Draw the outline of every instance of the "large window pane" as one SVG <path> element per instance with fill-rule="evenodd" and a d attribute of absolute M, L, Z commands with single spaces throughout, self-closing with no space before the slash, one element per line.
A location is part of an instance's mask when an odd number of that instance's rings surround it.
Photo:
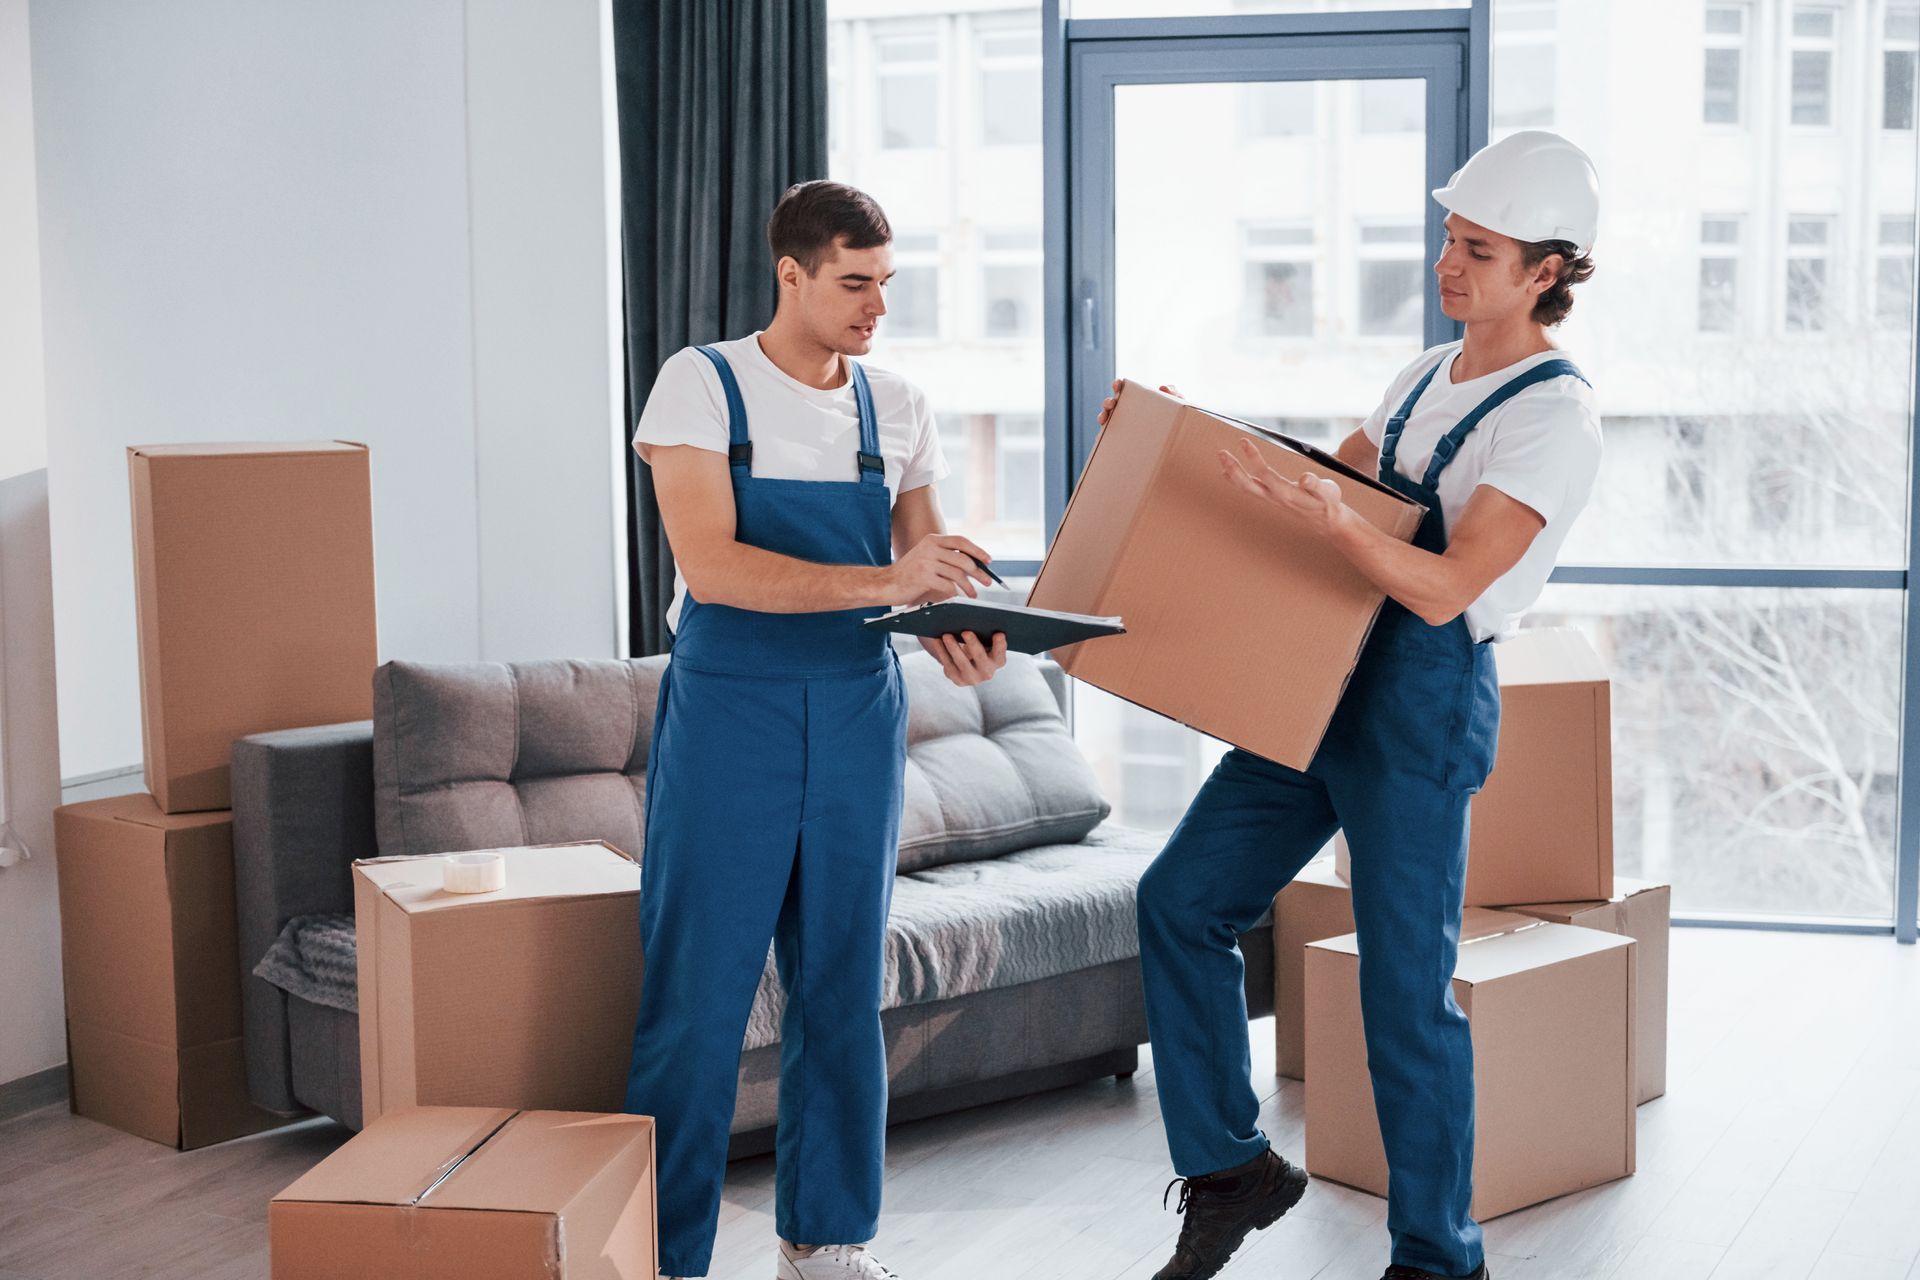
<path fill-rule="evenodd" d="M 1256 13 L 1275 14 L 1321 12 L 1362 12 L 1376 10 L 1419 10 L 1468 8 L 1471 0 L 1190 0 L 1184 3 L 1180 0 L 1073 0 L 1072 13 L 1076 19 L 1096 18 L 1182 17 Z"/>
<path fill-rule="evenodd" d="M 1912 341 L 1911 265 L 1916 159 L 1913 131 L 1890 127 L 1880 77 L 1882 53 L 1920 43 L 1920 10 L 1905 0 L 1869 6 L 1718 0 L 1698 5 L 1561 5 L 1553 32 L 1562 82 L 1553 125 L 1597 157 L 1604 192 L 1593 279 L 1575 290 L 1575 309 L 1553 337 L 1594 380 L 1606 444 L 1600 481 L 1561 558 L 1567 563 L 1905 566 Z M 1502 60 L 1518 54 L 1512 18 L 1533 12 L 1524 0 L 1493 0 L 1493 88 L 1502 84 Z M 1635 109 L 1574 86 L 1632 83 Z M 1782 460 L 1809 478 L 1789 494 L 1769 472 Z M 1673 74 L 1647 75 L 1642 52 L 1660 48 Z M 1700 429 L 1707 441 L 1696 458 L 1685 434 Z M 1494 137 L 1505 135 L 1496 100 Z M 1783 519 L 1782 503 L 1806 514 Z M 1842 487 L 1860 500 L 1836 502 Z"/>
<path fill-rule="evenodd" d="M 1618 873 L 1672 882 L 1676 910 L 1888 917 L 1892 898 L 1902 615 L 1898 591 L 1634 588 L 1551 586 L 1528 625 L 1576 625 L 1593 639 L 1613 670 L 1615 856 Z"/>
<path fill-rule="evenodd" d="M 934 411 L 952 474 L 938 490 L 948 522 L 1002 559 L 1039 559 L 1044 553 L 1044 452 L 1036 429 L 1006 423 L 1038 423 L 1043 409 L 1040 16 L 1038 0 L 1025 8 L 960 0 L 828 0 L 828 39 L 834 66 L 828 110 L 843 122 L 829 156 L 829 176 L 864 189 L 880 201 L 895 229 L 896 273 L 869 363 L 898 371 L 924 390 Z"/>

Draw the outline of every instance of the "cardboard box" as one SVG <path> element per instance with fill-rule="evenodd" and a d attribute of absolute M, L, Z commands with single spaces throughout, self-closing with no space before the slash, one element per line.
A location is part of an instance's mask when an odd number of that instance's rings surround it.
<path fill-rule="evenodd" d="M 1578 926 L 1631 937 L 1635 942 L 1635 988 L 1636 1099 L 1642 1104 L 1666 1092 L 1666 1064 L 1671 886 L 1616 876 L 1614 897 L 1606 901 L 1516 905 L 1504 909 L 1555 923 Z"/>
<path fill-rule="evenodd" d="M 1496 764 L 1484 788 L 1473 800 L 1465 905 L 1499 907 L 1517 903 L 1605 900 L 1614 896 L 1610 684 L 1606 668 L 1583 633 L 1572 629 L 1526 630 L 1493 646 L 1501 687 L 1502 710 Z M 1337 873 L 1349 877 L 1349 851 L 1343 836 L 1336 838 Z"/>
<path fill-rule="evenodd" d="M 136 794 L 63 806 L 54 811 L 72 1111 L 179 1150 L 201 1147 L 284 1123 L 282 1118 L 251 1106 L 246 1092 L 230 813 L 163 814 L 148 795 Z"/>
<path fill-rule="evenodd" d="M 402 1110 L 382 1117 L 274 1198 L 268 1207 L 273 1280 L 362 1280 L 366 1277 L 407 1277 L 411 1280 L 654 1280 L 657 1275 L 653 1120 L 645 1116 L 439 1107 Z"/>
<path fill-rule="evenodd" d="M 478 895 L 444 891 L 439 856 L 372 859 L 354 864 L 363 1110 L 368 1124 L 387 1111 L 423 1104 L 614 1112 L 623 1106 L 642 971 L 638 924 L 639 865 L 604 842 L 500 850 L 506 861 L 506 887 Z"/>
<path fill-rule="evenodd" d="M 229 808 L 229 756 L 233 739 L 257 732 L 364 719 L 372 715 L 372 676 L 377 664 L 369 456 L 366 446 L 341 440 L 294 444 L 212 444 L 145 446 L 129 448 L 146 785 L 166 813 Z"/>
<path fill-rule="evenodd" d="M 1453 982 L 1454 996 L 1470 1020 L 1475 1061 L 1476 1132 L 1472 1215 L 1483 1221 L 1541 1201 L 1631 1174 L 1635 1167 L 1635 1089 L 1632 1002 L 1634 943 L 1631 938 L 1499 912 L 1468 910 Z M 1360 1009 L 1357 938 L 1350 934 L 1306 946 L 1306 1160 L 1311 1174 L 1385 1196 L 1388 1173 L 1374 1106 Z"/>
<path fill-rule="evenodd" d="M 1228 485 L 1216 454 L 1250 438 L 1270 464 L 1292 478 L 1309 470 L 1336 478 L 1350 507 L 1394 537 L 1410 541 L 1425 508 L 1317 449 L 1189 405 L 1129 381 L 1089 460 L 1029 598 L 1034 607 L 1124 617 L 1128 634 L 1069 646 L 1053 654 L 1069 675 L 1270 760 L 1303 769 L 1316 751 L 1385 596 L 1287 514 Z"/>
<path fill-rule="evenodd" d="M 1305 1078 L 1304 1028 L 1305 945 L 1355 931 L 1349 886 L 1334 873 L 1332 856 L 1323 856 L 1308 864 L 1275 899 L 1273 915 L 1276 1060 L 1278 1074 L 1295 1079 Z"/>

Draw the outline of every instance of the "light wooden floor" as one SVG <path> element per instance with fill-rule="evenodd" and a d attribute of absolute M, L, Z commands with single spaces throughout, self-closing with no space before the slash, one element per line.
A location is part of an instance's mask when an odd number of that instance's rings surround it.
<path fill-rule="evenodd" d="M 1501 1280 L 1673 1280 L 1818 1277 L 1822 1280 L 1920 1280 L 1920 952 L 1883 939 L 1684 930 L 1675 932 L 1669 1095 L 1640 1109 L 1638 1175 L 1486 1224 L 1493 1273 Z M 1179 1221 L 1158 1202 L 1168 1171 L 1149 1066 L 1129 1083 L 1108 1081 L 897 1128 L 890 1135 L 886 1212 L 875 1252 L 909 1280 L 1145 1280 L 1166 1258 Z M 339 1127 L 317 1121 L 200 1152 L 177 1154 L 51 1108 L 0 1125 L 0 1280 L 145 1277 L 233 1280 L 266 1277 L 266 1199 L 345 1138 Z M 1294 1213 L 1250 1243 L 1223 1275 L 1240 1280 L 1377 1280 L 1385 1265 L 1384 1202 L 1318 1182 Z M 731 1167 L 713 1273 L 717 1280 L 772 1277 L 771 1159 Z M 1264 1123 L 1281 1150 L 1297 1160 L 1302 1148 L 1303 1086 L 1273 1077 L 1270 1023 L 1254 1024 L 1255 1074 L 1266 1094 Z"/>

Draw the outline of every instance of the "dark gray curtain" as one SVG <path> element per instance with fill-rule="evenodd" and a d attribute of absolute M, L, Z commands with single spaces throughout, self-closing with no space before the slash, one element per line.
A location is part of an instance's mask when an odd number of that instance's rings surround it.
<path fill-rule="evenodd" d="M 663 360 L 684 346 L 743 336 L 770 321 L 776 297 L 763 227 L 780 193 L 792 183 L 827 176 L 826 0 L 613 0 L 625 280 L 627 439 Z M 634 656 L 657 654 L 669 646 L 664 616 L 672 597 L 673 563 L 647 467 L 628 449 L 630 633 Z"/>

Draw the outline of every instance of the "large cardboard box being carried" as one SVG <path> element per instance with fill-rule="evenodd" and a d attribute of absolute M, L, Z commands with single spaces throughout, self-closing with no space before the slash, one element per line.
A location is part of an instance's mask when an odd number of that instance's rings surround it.
<path fill-rule="evenodd" d="M 404 1110 L 385 1115 L 274 1198 L 268 1207 L 273 1280 L 363 1280 L 368 1277 L 406 1277 L 411 1280 L 655 1280 L 657 1273 L 653 1120 L 645 1116 L 436 1107 Z"/>
<path fill-rule="evenodd" d="M 232 740 L 252 733 L 370 718 L 373 675 L 377 662 L 369 456 L 366 446 L 341 440 L 293 444 L 209 444 L 142 446 L 129 449 L 146 785 L 166 813 L 228 809 L 229 761 Z"/>
<path fill-rule="evenodd" d="M 1332 856 L 1323 856 L 1308 864 L 1275 899 L 1273 914 L 1276 1060 L 1278 1074 L 1295 1079 L 1305 1078 L 1304 1024 L 1305 945 L 1355 931 L 1349 886 L 1335 874 Z"/>
<path fill-rule="evenodd" d="M 1634 942 L 1631 938 L 1499 912 L 1467 911 L 1453 982 L 1454 997 L 1470 1020 L 1474 1055 L 1476 1129 L 1472 1215 L 1483 1221 L 1544 1200 L 1626 1176 L 1635 1170 L 1635 1079 L 1632 1006 Z M 1385 1196 L 1388 1172 L 1376 1117 L 1360 1011 L 1357 939 L 1350 934 L 1306 947 L 1306 1157 L 1309 1173 Z"/>
<path fill-rule="evenodd" d="M 1501 689 L 1501 720 L 1495 766 L 1482 791 L 1473 798 L 1465 905 L 1497 907 L 1518 903 L 1606 900 L 1614 896 L 1610 684 L 1605 666 L 1583 633 L 1572 629 L 1525 630 L 1493 646 Z M 1348 878 L 1350 853 L 1343 836 L 1335 840 L 1339 875 Z"/>
<path fill-rule="evenodd" d="M 1605 931 L 1629 937 L 1635 940 L 1635 1026 L 1637 1102 L 1644 1103 L 1665 1094 L 1671 898 L 1671 886 L 1616 876 L 1614 896 L 1610 900 L 1508 906 L 1506 910 L 1557 923 Z"/>
<path fill-rule="evenodd" d="M 623 1106 L 642 971 L 638 931 L 639 866 L 622 852 L 601 842 L 499 850 L 506 862 L 505 888 L 471 895 L 444 890 L 441 857 L 372 858 L 354 864 L 363 1113 L 367 1123 L 396 1108 L 427 1104 L 615 1112 Z"/>
<path fill-rule="evenodd" d="M 54 813 L 72 1111 L 179 1150 L 193 1149 L 269 1128 L 285 1121 L 250 1104 L 245 1083 L 230 813 L 166 814 L 144 793 L 61 806 Z"/>
<path fill-rule="evenodd" d="M 1128 634 L 1067 647 L 1054 654 L 1069 675 L 1278 763 L 1304 769 L 1317 748 L 1385 596 L 1287 513 L 1233 488 L 1223 476 L 1217 452 L 1251 439 L 1270 464 L 1293 479 L 1310 470 L 1338 481 L 1347 505 L 1396 539 L 1410 540 L 1425 509 L 1316 448 L 1192 406 L 1129 381 L 1088 461 L 1029 599 L 1034 607 L 1124 617 Z"/>

